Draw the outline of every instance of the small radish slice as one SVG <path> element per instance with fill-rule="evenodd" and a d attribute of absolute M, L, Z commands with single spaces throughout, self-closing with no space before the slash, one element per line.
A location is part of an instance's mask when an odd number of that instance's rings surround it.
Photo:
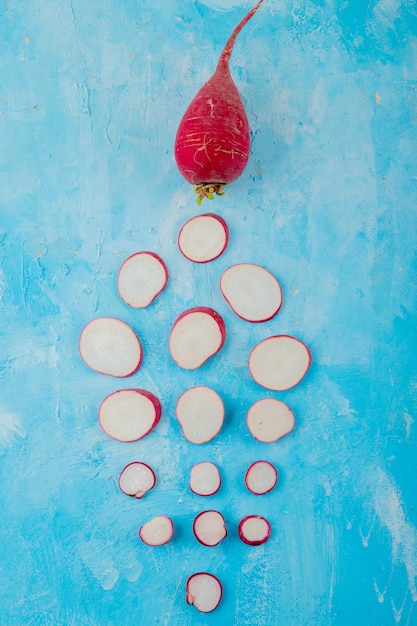
<path fill-rule="evenodd" d="M 242 519 L 238 527 L 238 533 L 241 540 L 248 545 L 255 546 L 263 544 L 269 539 L 271 532 L 271 527 L 269 522 L 263 517 L 255 515 L 251 515 Z"/>
<path fill-rule="evenodd" d="M 198 541 L 203 545 L 208 547 L 212 547 L 220 543 L 227 535 L 227 530 L 225 524 L 225 520 L 220 512 L 213 510 L 207 510 L 199 514 L 195 519 L 193 525 L 193 531 Z"/>
<path fill-rule="evenodd" d="M 222 586 L 219 580 L 214 575 L 203 572 L 194 574 L 188 578 L 186 585 L 186 602 L 191 605 L 194 605 L 200 612 L 205 613 L 213 611 L 220 603 L 222 595 Z"/>
<path fill-rule="evenodd" d="M 149 434 L 158 423 L 161 416 L 161 404 L 157 397 L 150 392 L 142 389 L 127 389 L 114 392 L 104 399 L 99 409 L 99 421 L 100 425 L 106 434 L 119 441 L 127 442 L 136 441 Z"/>
<path fill-rule="evenodd" d="M 155 253 L 146 251 L 144 252 L 137 252 L 126 259 L 121 266 L 118 275 L 117 284 L 119 293 L 122 299 L 130 306 L 134 308 L 143 308 L 149 306 L 165 287 L 168 280 L 168 271 L 164 261 Z"/>
<path fill-rule="evenodd" d="M 180 231 L 178 239 L 178 245 L 180 250 L 185 257 L 194 262 L 201 263 L 209 262 L 217 258 L 223 253 L 227 246 L 229 237 L 229 232 L 228 227 L 224 219 L 217 215 L 211 213 L 207 213 L 193 217 L 184 224 Z"/>
<path fill-rule="evenodd" d="M 243 319 L 252 322 L 263 322 L 272 319 L 279 311 L 282 301 L 282 293 L 280 285 L 274 276 L 266 269 L 258 265 L 247 263 L 242 263 L 232 266 L 223 272 L 220 281 L 220 287 L 223 295 L 235 313 Z"/>
<path fill-rule="evenodd" d="M 223 402 L 219 395 L 212 388 L 200 385 L 187 390 L 179 397 L 176 407 L 176 414 L 184 435 L 189 442 L 196 444 L 201 444 L 206 443 L 214 438 L 220 430 L 223 424 L 225 411 Z"/>
<path fill-rule="evenodd" d="M 190 481 L 190 489 L 196 494 L 202 496 L 211 496 L 219 491 L 221 484 L 221 479 L 219 471 L 216 465 L 210 462 L 201 462 L 196 464 L 191 468 Z"/>
<path fill-rule="evenodd" d="M 273 490 L 277 483 L 278 475 L 276 468 L 270 462 L 261 460 L 253 463 L 248 469 L 245 475 L 245 484 L 250 492 L 256 495 L 263 495 Z"/>
<path fill-rule="evenodd" d="M 141 344 L 136 334 L 127 324 L 117 318 L 109 317 L 101 317 L 90 321 L 82 330 L 79 341 L 79 351 L 85 363 L 92 369 L 100 373 L 116 377 L 127 377 L 133 374 L 140 368 L 143 354 Z"/>
<path fill-rule="evenodd" d="M 226 332 L 226 328 L 222 317 L 214 310 L 208 307 L 195 307 L 185 311 L 178 317 L 173 326 L 170 335 L 170 340 L 169 344 L 171 355 L 174 360 L 181 368 L 189 370 L 197 369 L 212 356 L 219 351 L 225 342 Z"/>
<path fill-rule="evenodd" d="M 139 530 L 139 536 L 143 542 L 150 546 L 158 546 L 166 544 L 172 539 L 174 532 L 174 527 L 172 519 L 164 515 L 158 515 L 143 525 Z"/>
<path fill-rule="evenodd" d="M 276 391 L 282 391 L 292 388 L 300 382 L 309 368 L 312 360 L 311 353 L 308 347 L 301 341 L 294 337 L 286 335 L 275 335 L 267 338 L 256 345 L 251 352 L 249 359 L 249 369 L 252 376 L 257 383 L 266 388 Z"/>
<path fill-rule="evenodd" d="M 143 497 L 145 493 L 152 489 L 156 482 L 156 478 L 154 472 L 147 464 L 140 462 L 132 462 L 123 469 L 120 475 L 118 483 L 121 490 L 127 495 L 139 499 Z"/>
<path fill-rule="evenodd" d="M 273 398 L 264 398 L 254 403 L 250 408 L 247 414 L 247 425 L 249 430 L 255 439 L 264 443 L 271 443 L 276 441 L 293 430 L 294 426 L 294 415 L 290 408 L 283 402 Z"/>

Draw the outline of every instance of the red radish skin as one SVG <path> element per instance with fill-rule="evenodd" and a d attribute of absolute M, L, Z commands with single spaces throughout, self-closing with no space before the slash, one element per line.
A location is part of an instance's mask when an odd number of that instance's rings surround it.
<path fill-rule="evenodd" d="M 83 329 L 79 339 L 79 352 L 84 362 L 92 369 L 100 373 L 118 378 L 129 377 L 138 371 L 142 364 L 143 354 L 141 342 L 131 327 L 121 320 L 113 317 L 102 317 L 91 320 Z"/>
<path fill-rule="evenodd" d="M 148 251 L 142 251 L 133 254 L 126 259 L 122 264 L 119 270 L 117 281 L 117 285 L 120 296 L 124 302 L 133 308 L 144 308 L 150 305 L 165 288 L 168 281 L 168 270 L 166 264 L 156 253 Z"/>
<path fill-rule="evenodd" d="M 244 170 L 248 162 L 250 150 L 250 132 L 249 123 L 241 96 L 230 74 L 229 62 L 236 39 L 241 30 L 257 11 L 263 0 L 259 1 L 234 29 L 221 54 L 214 74 L 200 89 L 188 107 L 179 125 L 175 140 L 174 154 L 179 171 L 188 182 L 194 185 L 199 204 L 204 197 L 213 198 L 214 193 L 222 195 L 225 186 L 238 178 Z"/>
<path fill-rule="evenodd" d="M 104 399 L 99 408 L 99 423 L 104 432 L 109 436 L 117 441 L 130 442 L 136 441 L 148 435 L 156 426 L 160 421 L 162 410 L 161 404 L 158 398 L 149 391 L 141 389 L 124 389 L 112 393 Z"/>
<path fill-rule="evenodd" d="M 249 515 L 242 519 L 238 527 L 238 533 L 241 540 L 248 545 L 253 546 L 258 546 L 268 541 L 271 533 L 271 526 L 268 520 L 258 515 Z"/>
<path fill-rule="evenodd" d="M 224 344 L 226 337 L 226 327 L 223 319 L 218 312 L 209 307 L 200 306 L 202 307 L 194 307 L 183 312 L 176 320 L 171 330 L 169 344 L 170 352 L 173 359 L 181 368 L 189 370 L 197 369 L 221 349 Z"/>
<path fill-rule="evenodd" d="M 245 475 L 245 484 L 249 491 L 255 495 L 263 495 L 272 491 L 276 485 L 278 480 L 278 474 L 276 469 L 269 461 L 260 460 L 251 464 Z"/>
<path fill-rule="evenodd" d="M 192 605 L 202 613 L 207 613 L 216 609 L 220 602 L 222 597 L 222 586 L 218 578 L 211 574 L 204 572 L 199 572 L 189 577 L 186 584 L 186 603 Z"/>
<path fill-rule="evenodd" d="M 227 531 L 224 518 L 220 512 L 213 510 L 206 510 L 196 516 L 193 525 L 193 531 L 198 541 L 203 545 L 207 547 L 213 547 L 219 544 L 227 535 Z"/>
<path fill-rule="evenodd" d="M 118 483 L 120 490 L 128 496 L 140 499 L 150 490 L 156 485 L 156 477 L 151 467 L 145 463 L 139 462 L 132 462 L 123 469 L 120 475 Z"/>
<path fill-rule="evenodd" d="M 227 247 L 229 239 L 229 230 L 227 224 L 223 218 L 218 215 L 211 213 L 205 213 L 194 217 L 188 220 L 181 228 L 178 238 L 178 246 L 182 254 L 188 259 L 196 263 L 206 263 L 214 260 L 221 256 Z"/>
<path fill-rule="evenodd" d="M 172 539 L 174 532 L 174 525 L 172 520 L 170 517 L 163 515 L 159 515 L 144 524 L 139 530 L 139 536 L 144 543 L 152 547 L 164 545 Z"/>

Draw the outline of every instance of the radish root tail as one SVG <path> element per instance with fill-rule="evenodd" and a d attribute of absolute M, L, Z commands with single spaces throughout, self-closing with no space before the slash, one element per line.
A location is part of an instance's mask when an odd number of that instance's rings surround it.
<path fill-rule="evenodd" d="M 200 183 L 195 186 L 194 192 L 198 195 L 197 200 L 197 204 L 201 205 L 203 199 L 206 198 L 211 200 L 214 198 L 214 194 L 220 196 L 224 195 L 224 191 L 225 183 Z"/>

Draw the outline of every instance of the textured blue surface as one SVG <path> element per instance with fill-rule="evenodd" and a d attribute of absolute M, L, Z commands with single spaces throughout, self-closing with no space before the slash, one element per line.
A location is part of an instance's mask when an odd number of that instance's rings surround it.
<path fill-rule="evenodd" d="M 211 625 L 289 626 L 412 625 L 417 623 L 416 405 L 417 401 L 416 333 L 416 193 L 417 19 L 414 1 L 267 0 L 239 37 L 232 59 L 232 73 L 244 98 L 253 135 L 249 167 L 224 196 L 202 206 L 226 218 L 231 232 L 229 250 L 211 265 L 197 266 L 185 261 L 176 248 L 177 233 L 185 220 L 198 212 L 194 194 L 178 173 L 172 156 L 176 126 L 194 93 L 211 74 L 227 36 L 251 4 L 242 0 L 123 0 L 1 1 L 0 6 L 0 462 L 1 472 L 0 623 L 9 626 Z M 131 379 L 120 381 L 90 371 L 80 360 L 77 343 L 83 324 L 98 315 L 114 315 L 131 324 L 144 342 L 144 367 Z M 266 265 L 282 283 L 285 303 L 276 319 L 253 326 L 237 318 L 219 294 L 220 271 L 240 260 Z M 314 363 L 303 383 L 283 394 L 266 393 L 248 376 L 247 357 L 255 342 L 277 331 L 297 335 L 311 347 Z M 185 306 L 211 305 L 224 316 L 229 334 L 224 350 L 196 372 L 181 371 L 169 358 L 167 343 L 172 322 Z M 98 427 L 97 408 L 107 393 L 132 384 L 150 389 L 162 399 L 163 417 L 156 430 L 141 442 L 126 445 L 108 439 Z M 228 415 L 222 433 L 204 448 L 186 443 L 175 418 L 175 401 L 185 388 L 199 383 L 212 385 L 224 398 Z M 171 275 L 167 289 L 148 310 L 132 311 L 118 298 L 115 281 L 119 265 L 129 254 L 151 248 L 165 259 Z M 208 505 L 225 513 L 229 537 L 215 549 L 204 548 L 191 536 L 192 519 L 207 503 L 188 491 L 189 466 L 204 458 L 219 463 L 224 486 Z M 271 447 L 253 441 L 244 424 L 249 403 L 267 394 L 285 400 L 296 413 L 296 430 Z M 224 599 L 215 613 L 203 616 L 184 602 L 186 577 L 202 568 L 217 574 L 224 584 Z M 140 502 L 120 494 L 116 481 L 123 466 L 134 459 L 150 463 L 158 476 L 158 486 Z M 261 498 L 246 493 L 242 480 L 246 467 L 259 457 L 275 461 L 281 475 L 277 490 Z M 162 549 L 145 548 L 136 536 L 139 525 L 159 512 L 174 517 L 176 539 Z M 273 527 L 270 543 L 256 549 L 241 544 L 235 532 L 239 519 L 250 512 L 267 515 Z"/>

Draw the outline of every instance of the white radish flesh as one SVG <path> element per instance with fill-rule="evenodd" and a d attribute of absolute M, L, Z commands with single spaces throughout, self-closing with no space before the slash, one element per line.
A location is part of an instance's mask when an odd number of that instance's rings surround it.
<path fill-rule="evenodd" d="M 216 465 L 210 462 L 201 462 L 191 467 L 190 480 L 190 489 L 199 496 L 211 496 L 219 491 L 221 484 L 221 479 L 219 471 Z"/>
<path fill-rule="evenodd" d="M 215 311 L 208 307 L 195 307 L 184 312 L 177 318 L 171 330 L 169 346 L 171 355 L 174 360 L 181 368 L 189 370 L 197 369 L 211 357 L 220 350 L 224 343 L 226 335 L 226 330 L 224 322 L 220 315 Z"/>
<path fill-rule="evenodd" d="M 294 415 L 290 408 L 283 402 L 273 398 L 264 398 L 254 403 L 249 409 L 246 420 L 248 428 L 254 438 L 263 443 L 271 443 L 276 441 L 293 430 L 294 426 Z"/>
<path fill-rule="evenodd" d="M 257 383 L 266 388 L 276 391 L 283 391 L 292 388 L 300 382 L 309 368 L 311 363 L 311 354 L 309 349 L 303 342 L 296 338 L 288 335 L 275 335 L 267 338 L 256 345 L 252 351 L 249 358 L 249 369 L 252 376 Z"/>
<path fill-rule="evenodd" d="M 227 535 L 227 531 L 222 514 L 217 511 L 211 510 L 200 513 L 195 519 L 193 525 L 193 531 L 196 537 L 201 544 L 208 547 L 212 547 L 219 544 Z"/>
<path fill-rule="evenodd" d="M 119 441 L 127 442 L 136 441 L 150 433 L 160 420 L 161 414 L 161 405 L 157 397 L 150 392 L 142 389 L 128 389 L 117 391 L 111 394 L 104 399 L 99 409 L 99 423 L 106 434 Z"/>
<path fill-rule="evenodd" d="M 249 467 L 245 475 L 245 484 L 250 492 L 256 495 L 262 495 L 272 491 L 277 483 L 278 475 L 276 468 L 269 462 L 261 460 L 254 463 Z"/>
<path fill-rule="evenodd" d="M 276 278 L 266 269 L 258 265 L 247 263 L 241 263 L 230 267 L 221 275 L 220 286 L 223 296 L 237 315 L 243 319 L 252 322 L 263 322 L 272 319 L 278 312 L 282 303 L 282 290 Z"/>
<path fill-rule="evenodd" d="M 119 293 L 122 299 L 130 306 L 134 308 L 143 308 L 149 306 L 165 287 L 168 280 L 168 271 L 164 261 L 155 253 L 146 251 L 136 253 L 127 258 L 120 267 L 117 283 Z"/>
<path fill-rule="evenodd" d="M 203 572 L 192 575 L 187 581 L 186 586 L 186 602 L 191 605 L 194 605 L 201 613 L 206 613 L 213 611 L 220 603 L 222 596 L 222 586 L 219 580 L 214 575 Z"/>
<path fill-rule="evenodd" d="M 208 213 L 193 217 L 184 224 L 180 231 L 178 239 L 178 245 L 180 250 L 185 257 L 194 262 L 201 263 L 209 262 L 217 258 L 223 253 L 227 246 L 229 237 L 229 232 L 228 227 L 224 219 L 217 215 Z"/>
<path fill-rule="evenodd" d="M 172 539 L 174 532 L 174 526 L 171 518 L 163 515 L 159 515 L 142 525 L 139 531 L 139 536 L 143 542 L 150 546 L 158 546 L 166 544 Z"/>
<path fill-rule="evenodd" d="M 185 391 L 178 400 L 176 407 L 176 414 L 184 435 L 189 442 L 196 444 L 201 444 L 206 443 L 215 437 L 221 429 L 224 419 L 224 405 L 222 400 L 216 391 L 209 387 L 205 386 L 196 386 Z"/>
<path fill-rule="evenodd" d="M 82 330 L 79 341 L 79 351 L 85 363 L 92 369 L 100 373 L 117 377 L 127 377 L 135 373 L 140 367 L 142 360 L 142 348 L 138 337 L 128 325 L 119 319 L 110 317 L 101 317 L 90 321 Z"/>
<path fill-rule="evenodd" d="M 256 546 L 264 543 L 269 539 L 271 532 L 271 527 L 269 521 L 262 517 L 255 515 L 250 515 L 241 520 L 238 527 L 238 533 L 241 540 L 248 545 Z"/>
<path fill-rule="evenodd" d="M 127 495 L 139 499 L 143 497 L 145 493 L 152 489 L 156 482 L 156 478 L 154 472 L 147 464 L 140 462 L 134 462 L 127 465 L 121 472 L 118 483 L 121 490 Z"/>

